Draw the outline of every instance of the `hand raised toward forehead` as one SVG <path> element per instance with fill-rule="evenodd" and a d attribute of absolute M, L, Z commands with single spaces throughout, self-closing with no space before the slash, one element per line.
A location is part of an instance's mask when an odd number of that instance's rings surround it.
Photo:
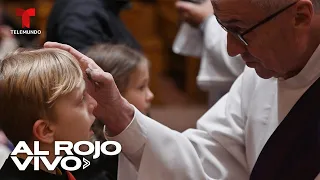
<path fill-rule="evenodd" d="M 94 96 L 95 96 L 94 92 L 96 84 L 91 80 L 88 79 L 89 76 L 90 78 L 90 73 L 88 77 L 87 75 L 88 69 L 93 69 L 102 71 L 102 69 L 90 58 L 86 56 L 72 47 L 68 45 L 54 42 L 46 42 L 44 45 L 45 48 L 56 48 L 64 50 L 68 52 L 74 56 L 76 58 L 80 65 L 83 73 L 86 84 L 87 92 L 97 100 Z M 110 79 L 109 83 L 113 84 L 112 83 L 113 79 Z M 103 82 L 106 83 L 108 82 Z"/>
<path fill-rule="evenodd" d="M 68 52 L 74 56 L 78 61 L 79 62 L 81 67 L 84 73 L 89 66 L 90 63 L 93 68 L 101 69 L 92 59 L 86 56 L 72 47 L 66 44 L 63 44 L 55 42 L 46 42 L 44 45 L 45 48 L 56 48 L 64 50 Z"/>
<path fill-rule="evenodd" d="M 134 111 L 133 107 L 122 97 L 117 87 L 111 74 L 105 72 L 90 58 L 86 56 L 72 47 L 68 45 L 54 42 L 46 42 L 44 45 L 45 48 L 58 48 L 66 51 L 73 55 L 78 61 L 81 67 L 86 83 L 87 90 L 90 95 L 98 102 L 98 106 L 95 110 L 94 115 L 99 119 L 104 122 L 110 134 L 114 135 L 118 134 L 124 130 L 131 121 L 133 117 Z"/>

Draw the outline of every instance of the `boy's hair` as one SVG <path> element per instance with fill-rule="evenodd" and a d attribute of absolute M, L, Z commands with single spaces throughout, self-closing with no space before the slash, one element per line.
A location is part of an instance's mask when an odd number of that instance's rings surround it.
<path fill-rule="evenodd" d="M 39 119 L 52 118 L 54 119 L 53 111 L 55 102 L 58 98 L 71 92 L 84 81 L 81 69 L 77 61 L 72 55 L 65 51 L 57 49 L 38 49 L 40 50 L 27 51 L 11 54 L 0 61 L 0 127 L 15 146 L 20 141 L 29 141 L 33 139 L 32 132 L 34 123 Z"/>
<path fill-rule="evenodd" d="M 86 55 L 95 61 L 97 65 L 101 67 L 104 71 L 109 73 L 112 75 L 119 90 L 122 94 L 126 90 L 129 80 L 131 74 L 142 61 L 148 62 L 146 58 L 139 52 L 130 48 L 125 45 L 100 44 L 98 44 L 91 47 L 86 51 Z"/>

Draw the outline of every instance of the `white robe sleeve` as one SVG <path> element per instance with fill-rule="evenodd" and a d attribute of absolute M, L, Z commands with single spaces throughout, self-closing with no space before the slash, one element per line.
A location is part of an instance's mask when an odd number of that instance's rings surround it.
<path fill-rule="evenodd" d="M 145 116 L 136 109 L 134 119 L 127 129 L 117 136 L 108 138 L 110 140 L 117 140 L 122 146 L 122 155 L 130 160 L 119 162 L 119 172 L 121 175 L 119 180 L 194 180 L 218 179 L 229 180 L 243 180 L 248 179 L 249 175 L 246 164 L 244 141 L 244 133 L 245 119 L 241 107 L 242 76 L 240 76 L 229 93 L 225 96 L 199 120 L 197 129 L 193 130 L 189 130 L 183 133 L 172 130 Z M 136 167 L 133 174 L 130 167 Z"/>
<path fill-rule="evenodd" d="M 192 26 L 185 22 L 184 21 L 181 25 L 181 26 L 173 43 L 172 49 L 174 53 L 185 56 L 200 57 L 202 56 L 203 46 L 203 41 L 202 32 L 197 28 L 192 27 Z"/>
<path fill-rule="evenodd" d="M 214 15 L 208 18 L 204 26 L 203 31 L 203 48 L 201 61 L 199 73 L 197 79 L 198 86 L 205 91 L 227 92 L 230 88 L 232 84 L 236 79 L 243 71 L 245 65 L 241 57 L 242 56 L 229 57 L 227 50 L 227 32 L 221 28 L 216 19 Z"/>

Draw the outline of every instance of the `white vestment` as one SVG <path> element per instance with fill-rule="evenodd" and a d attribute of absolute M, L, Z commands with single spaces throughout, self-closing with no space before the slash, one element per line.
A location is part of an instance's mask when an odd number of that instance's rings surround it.
<path fill-rule="evenodd" d="M 119 164 L 119 180 L 201 180 L 210 179 L 233 180 L 248 180 L 251 172 L 258 157 L 268 139 L 297 101 L 304 93 L 320 76 L 320 45 L 302 71 L 296 76 L 286 80 L 282 80 L 273 78 L 269 79 L 263 79 L 258 76 L 254 69 L 246 68 L 233 85 L 229 93 L 223 97 L 205 114 L 200 119 L 197 124 L 197 129 L 190 129 L 182 133 L 174 131 L 141 114 L 138 110 L 135 110 L 135 116 L 129 126 L 121 133 L 117 136 L 108 139 L 118 141 L 123 147 Z M 315 179 L 320 180 L 320 175 Z"/>
<path fill-rule="evenodd" d="M 186 23 L 182 24 L 173 46 L 173 50 L 175 53 L 187 56 L 192 56 L 201 57 L 200 69 L 197 78 L 197 83 L 200 89 L 209 93 L 209 104 L 211 105 L 217 101 L 222 95 L 228 92 L 231 86 L 236 79 L 243 71 L 245 65 L 240 55 L 233 57 L 229 57 L 227 50 L 227 32 L 221 28 L 214 15 L 208 18 L 204 23 L 202 31 L 198 28 L 194 28 Z"/>

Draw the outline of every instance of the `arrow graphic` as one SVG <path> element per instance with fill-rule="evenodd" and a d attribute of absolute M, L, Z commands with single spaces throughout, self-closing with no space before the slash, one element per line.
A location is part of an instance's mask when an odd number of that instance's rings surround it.
<path fill-rule="evenodd" d="M 89 161 L 83 157 L 83 163 L 84 161 L 83 169 L 88 168 L 86 167 L 90 166 L 90 161 Z"/>

